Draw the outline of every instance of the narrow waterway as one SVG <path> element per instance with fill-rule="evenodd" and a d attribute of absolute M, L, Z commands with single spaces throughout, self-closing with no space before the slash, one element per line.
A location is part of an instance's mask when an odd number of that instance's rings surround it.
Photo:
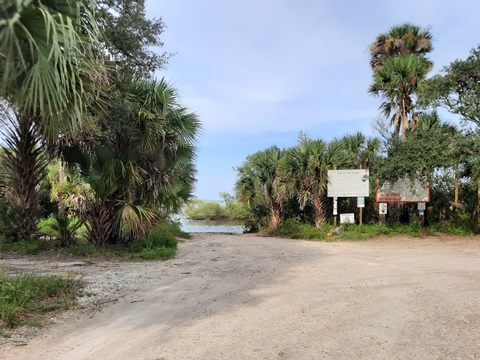
<path fill-rule="evenodd" d="M 183 231 L 190 233 L 225 233 L 242 234 L 244 230 L 244 221 L 236 221 L 214 220 L 193 220 L 184 218 L 180 218 L 181 227 Z"/>

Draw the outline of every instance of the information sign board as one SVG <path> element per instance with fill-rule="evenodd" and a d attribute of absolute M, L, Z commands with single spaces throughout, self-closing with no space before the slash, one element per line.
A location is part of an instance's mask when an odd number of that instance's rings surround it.
<path fill-rule="evenodd" d="M 369 197 L 369 171 L 366 169 L 351 169 L 349 170 L 328 170 L 328 180 L 327 197 Z"/>
<path fill-rule="evenodd" d="M 424 185 L 419 180 L 412 181 L 408 178 L 403 178 L 394 183 L 386 183 L 379 188 L 377 178 L 377 184 L 376 201 L 384 203 L 407 202 L 430 202 L 430 190 L 428 186 Z"/>

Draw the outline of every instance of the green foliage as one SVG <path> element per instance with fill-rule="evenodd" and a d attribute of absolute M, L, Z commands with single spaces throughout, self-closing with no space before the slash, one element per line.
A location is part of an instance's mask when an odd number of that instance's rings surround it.
<path fill-rule="evenodd" d="M 258 151 L 253 154 L 247 156 L 246 160 L 242 165 L 235 168 L 238 174 L 237 180 L 235 184 L 235 189 L 238 199 L 243 203 L 250 208 L 253 214 L 257 214 L 261 211 L 266 210 L 266 215 L 264 219 L 256 219 L 259 221 L 264 221 L 270 229 L 278 229 L 283 222 L 282 205 L 284 199 L 282 192 L 278 191 L 279 178 L 277 172 L 278 164 L 284 152 L 276 146 L 272 146 L 262 151 Z"/>
<path fill-rule="evenodd" d="M 99 16 L 104 23 L 103 34 L 106 40 L 106 46 L 110 55 L 117 67 L 119 74 L 140 77 L 150 77 L 155 71 L 164 67 L 168 59 L 168 54 L 159 54 L 151 49 L 163 46 L 160 37 L 166 27 L 161 19 L 147 19 L 145 5 L 145 0 L 99 0 Z"/>
<path fill-rule="evenodd" d="M 331 241 L 335 241 L 340 239 L 345 240 L 363 240 L 380 236 L 388 236 L 401 235 L 405 234 L 412 237 L 420 237 L 422 234 L 418 221 L 413 221 L 409 224 L 401 224 L 397 222 L 382 225 L 380 224 L 358 225 L 354 224 L 342 224 L 342 228 L 339 233 L 332 231 L 332 226 L 326 224 L 320 229 L 308 224 L 306 224 L 294 219 L 287 219 L 281 228 L 279 233 L 284 236 L 295 239 L 315 239 Z"/>
<path fill-rule="evenodd" d="M 4 201 L 0 200 L 0 242 L 6 241 L 9 237 L 9 233 L 13 226 L 13 221 L 11 205 L 8 203 Z"/>
<path fill-rule="evenodd" d="M 66 309 L 75 305 L 76 296 L 80 288 L 79 283 L 73 279 L 69 279 L 52 276 L 43 277 L 32 274 L 24 274 L 10 279 L 4 273 L 0 271 L 0 327 L 12 328 L 28 321 L 28 317 L 35 314 L 58 309 Z"/>
<path fill-rule="evenodd" d="M 226 192 L 220 192 L 220 195 L 225 203 L 224 210 L 227 218 L 231 220 L 235 220 L 246 219 L 251 218 L 252 214 L 251 210 L 243 203 L 237 201 L 236 197 Z"/>
<path fill-rule="evenodd" d="M 141 259 L 148 260 L 158 260 L 156 259 L 165 260 L 170 259 L 176 255 L 176 249 L 163 247 L 157 247 L 159 248 L 147 249 L 143 249 L 138 255 Z"/>
<path fill-rule="evenodd" d="M 88 242 L 84 241 L 79 241 L 74 244 L 70 245 L 66 250 L 68 254 L 73 256 L 88 257 L 100 253 L 100 249 L 94 245 Z"/>
<path fill-rule="evenodd" d="M 220 203 L 212 201 L 193 200 L 188 202 L 184 210 L 184 214 L 188 217 L 192 219 L 202 220 L 205 219 L 219 219 L 226 218 L 226 212 L 224 207 Z"/>
<path fill-rule="evenodd" d="M 178 243 L 177 238 L 170 232 L 172 228 L 175 232 L 179 231 L 170 224 L 166 225 L 162 224 L 155 227 L 150 231 L 148 233 L 145 237 L 136 239 L 129 245 L 130 252 L 134 254 L 134 257 L 138 257 L 142 259 L 150 260 L 155 259 L 160 259 L 164 260 L 175 256 Z"/>
<path fill-rule="evenodd" d="M 287 219 L 282 226 L 279 231 L 279 233 L 290 238 L 295 239 L 326 239 L 326 233 L 325 226 L 320 229 L 312 225 L 303 223 L 297 220 L 293 219 Z"/>
<path fill-rule="evenodd" d="M 455 60 L 450 65 L 443 68 L 443 75 L 437 75 L 426 81 L 421 85 L 419 93 L 419 102 L 424 106 L 441 106 L 453 113 L 461 115 L 467 120 L 480 126 L 480 44 L 477 47 L 472 49 L 470 55 L 464 60 Z"/>
<path fill-rule="evenodd" d="M 223 199 L 224 203 L 213 201 L 192 200 L 187 203 L 183 212 L 189 218 L 196 220 L 202 220 L 206 219 L 211 220 L 225 219 L 232 220 L 242 220 L 250 218 L 252 216 L 251 210 L 244 204 L 237 201 L 235 197 L 225 192 L 221 192 L 220 195 Z"/>
<path fill-rule="evenodd" d="M 180 238 L 185 239 L 190 239 L 191 235 L 188 233 L 181 230 L 181 226 L 179 222 L 166 221 L 156 225 L 154 229 L 151 231 L 163 232 L 168 233 Z"/>
<path fill-rule="evenodd" d="M 71 217 L 64 215 L 56 214 L 52 214 L 47 218 L 41 220 L 39 224 L 39 231 L 42 233 L 47 234 L 56 239 L 61 247 L 70 245 L 74 244 L 77 238 L 77 232 L 79 232 L 81 226 L 83 225 L 83 230 L 82 232 L 85 236 L 86 230 L 85 226 L 81 223 L 79 219 L 75 217 Z"/>
<path fill-rule="evenodd" d="M 51 245 L 43 239 L 31 239 L 29 240 L 22 240 L 12 243 L 4 242 L 1 246 L 3 250 L 7 250 L 12 251 L 16 253 L 23 254 L 33 255 L 41 253 L 48 249 Z"/>

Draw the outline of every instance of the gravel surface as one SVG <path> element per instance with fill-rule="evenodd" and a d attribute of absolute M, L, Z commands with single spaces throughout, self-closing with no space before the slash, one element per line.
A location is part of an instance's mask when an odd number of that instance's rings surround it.
<path fill-rule="evenodd" d="M 9 273 L 32 272 L 54 274 L 80 278 L 85 282 L 85 296 L 79 299 L 82 308 L 53 315 L 50 325 L 34 332 L 23 328 L 0 345 L 1 359 L 302 359 L 480 359 L 480 238 L 431 237 L 423 238 L 394 237 L 362 241 L 311 242 L 245 235 L 197 234 L 190 240 L 180 243 L 177 258 L 168 261 L 135 263 L 102 261 L 43 259 L 2 255 L 0 265 Z"/>

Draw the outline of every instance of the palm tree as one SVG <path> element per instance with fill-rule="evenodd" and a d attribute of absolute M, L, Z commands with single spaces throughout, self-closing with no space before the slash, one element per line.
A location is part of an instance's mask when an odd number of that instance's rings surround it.
<path fill-rule="evenodd" d="M 427 30 L 423 30 L 419 27 L 409 23 L 405 23 L 400 25 L 392 27 L 388 33 L 378 35 L 375 41 L 370 47 L 370 63 L 373 70 L 377 70 L 384 66 L 385 60 L 393 56 L 397 56 L 403 54 L 418 54 L 425 55 L 432 51 L 432 34 Z M 433 64 L 427 59 L 425 58 L 428 67 L 430 70 Z"/>
<path fill-rule="evenodd" d="M 413 112 L 414 103 L 412 98 L 416 93 L 419 81 L 425 80 L 426 75 L 431 69 L 433 64 L 426 56 L 432 49 L 432 34 L 427 30 L 423 30 L 419 27 L 408 23 L 392 27 L 388 33 L 380 34 L 370 48 L 370 62 L 373 72 L 373 82 L 369 89 L 370 94 L 383 97 L 385 101 L 379 106 L 382 112 L 388 119 L 392 113 L 391 123 L 394 127 L 394 133 L 398 134 L 402 130 L 402 139 L 406 138 L 406 132 L 410 121 L 413 129 L 417 124 L 419 119 Z"/>
<path fill-rule="evenodd" d="M 354 168 L 366 169 L 373 167 L 373 162 L 378 151 L 380 146 L 380 140 L 377 138 L 366 138 L 361 132 L 357 132 L 357 133 L 349 135 L 344 136 L 339 140 L 342 144 L 346 151 L 350 159 L 350 164 L 346 165 Z"/>
<path fill-rule="evenodd" d="M 65 149 L 64 155 L 67 160 L 78 164 L 92 193 L 88 198 L 83 215 L 88 224 L 91 240 L 94 244 L 101 245 L 143 236 L 158 220 L 156 215 L 160 210 L 163 215 L 175 212 L 191 197 L 196 171 L 193 163 L 196 153 L 195 142 L 199 132 L 200 126 L 197 116 L 179 104 L 175 90 L 164 81 L 146 80 L 134 80 L 124 90 L 113 95 L 110 109 L 98 123 L 102 130 L 96 142 L 92 146 L 86 143 Z"/>
<path fill-rule="evenodd" d="M 418 119 L 413 113 L 414 107 L 413 97 L 417 90 L 419 82 L 425 79 L 428 72 L 428 65 L 423 57 L 415 54 L 404 54 L 397 56 L 392 56 L 385 60 L 383 66 L 375 71 L 373 75 L 373 82 L 369 89 L 369 93 L 374 96 L 380 96 L 384 100 L 379 108 L 388 119 L 392 114 L 391 123 L 394 127 L 394 133 L 397 134 L 401 131 L 403 141 L 406 137 L 407 133 L 411 121 L 413 129 L 415 127 Z"/>
<path fill-rule="evenodd" d="M 38 219 L 39 204 L 36 184 L 45 176 L 44 165 L 38 154 L 42 152 L 45 142 L 55 142 L 61 133 L 62 137 L 74 135 L 84 122 L 97 94 L 92 85 L 101 79 L 103 75 L 97 57 L 98 33 L 93 13 L 94 5 L 93 1 L 60 0 L 52 2 L 5 0 L 0 6 L 0 107 L 3 115 L 11 114 L 13 130 L 4 133 L 8 138 L 5 162 L 9 170 L 9 186 L 14 197 L 9 198 L 16 209 L 18 230 L 17 237 L 29 239 L 35 230 Z M 25 178 L 24 174 L 35 174 L 34 178 Z M 20 177 L 23 181 L 17 182 Z"/>
<path fill-rule="evenodd" d="M 273 146 L 263 151 L 259 151 L 248 156 L 244 164 L 236 168 L 238 176 L 235 186 L 236 193 L 238 194 L 240 201 L 248 205 L 255 213 L 257 209 L 264 207 L 268 208 L 269 218 L 267 222 L 270 229 L 277 229 L 281 226 L 283 219 L 283 212 L 282 208 L 284 199 L 279 189 L 279 178 L 277 175 L 277 167 L 283 153 L 278 147 Z"/>
<path fill-rule="evenodd" d="M 341 143 L 337 141 L 328 143 L 321 139 L 315 140 L 303 138 L 297 146 L 288 150 L 286 154 L 279 163 L 279 175 L 282 180 L 282 187 L 287 195 L 296 197 L 301 211 L 308 204 L 312 205 L 314 210 L 314 219 L 316 227 L 321 227 L 326 218 L 325 204 L 326 198 L 325 192 L 327 188 L 327 174 L 329 169 L 347 164 L 349 158 Z"/>

